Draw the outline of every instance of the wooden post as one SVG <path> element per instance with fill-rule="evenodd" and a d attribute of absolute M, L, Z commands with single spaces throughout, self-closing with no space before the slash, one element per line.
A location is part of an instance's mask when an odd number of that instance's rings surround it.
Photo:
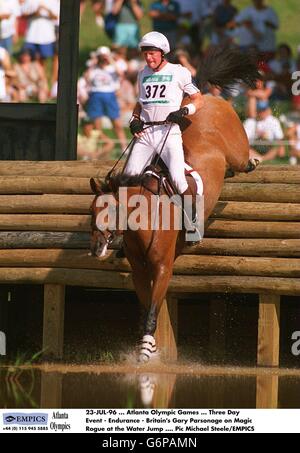
<path fill-rule="evenodd" d="M 60 1 L 59 49 L 59 62 L 58 87 L 56 125 L 56 139 L 55 160 L 76 160 L 77 150 L 77 127 L 78 119 L 77 96 L 78 61 L 79 45 L 79 15 L 80 2 L 77 0 Z"/>
<path fill-rule="evenodd" d="M 176 298 L 171 296 L 167 296 L 162 305 L 158 318 L 156 333 L 155 335 L 158 347 L 160 351 L 162 358 L 169 361 L 177 361 L 177 316 L 178 302 Z"/>
<path fill-rule="evenodd" d="M 212 361 L 219 361 L 224 359 L 226 342 L 226 305 L 226 301 L 215 297 L 210 300 L 209 336 L 209 345 L 210 357 Z"/>
<path fill-rule="evenodd" d="M 46 372 L 42 371 L 41 376 L 41 399 L 40 406 L 42 409 L 47 408 L 62 408 L 62 394 L 63 374 L 55 372 L 54 373 L 50 372 Z"/>
<path fill-rule="evenodd" d="M 65 286 L 57 284 L 44 284 L 44 313 L 43 336 L 43 349 L 46 356 L 50 355 L 56 358 L 62 358 L 63 354 L 64 323 L 64 313 L 65 291 Z"/>
<path fill-rule="evenodd" d="M 7 346 L 8 326 L 8 303 L 10 299 L 11 295 L 11 293 L 6 286 L 2 287 L 0 287 L 0 356 L 5 356 L 7 353 Z"/>
<path fill-rule="evenodd" d="M 257 376 L 256 381 L 256 408 L 278 408 L 278 376 Z"/>
<path fill-rule="evenodd" d="M 257 364 L 261 366 L 279 366 L 279 345 L 280 323 L 280 295 L 260 294 L 259 297 L 259 309 L 258 332 Z"/>

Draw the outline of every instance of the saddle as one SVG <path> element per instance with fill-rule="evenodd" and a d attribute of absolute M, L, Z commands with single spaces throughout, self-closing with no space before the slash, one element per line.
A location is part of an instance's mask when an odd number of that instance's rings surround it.
<path fill-rule="evenodd" d="M 189 170 L 184 169 L 188 188 L 183 194 L 179 194 L 172 182 L 168 169 L 160 157 L 158 161 L 155 165 L 152 163 L 146 167 L 143 173 L 142 180 L 142 186 L 153 194 L 156 195 L 160 195 L 163 189 L 170 198 L 174 195 L 192 195 L 192 210 L 190 214 L 192 217 L 190 218 L 185 209 L 185 207 L 182 207 L 182 215 L 183 223 L 186 216 L 189 220 L 189 224 L 188 231 L 195 231 L 194 226 L 191 224 L 196 221 L 197 217 L 196 202 L 197 188 L 197 184 L 194 178 L 190 173 L 194 171 L 192 167 L 188 165 Z M 190 246 L 198 242 L 198 235 L 195 241 L 190 242 Z"/>
<path fill-rule="evenodd" d="M 151 164 L 144 169 L 142 179 L 142 186 L 149 191 L 155 195 L 161 195 L 162 188 L 168 196 L 171 197 L 174 195 L 178 195 L 178 192 L 174 186 L 171 179 L 169 171 L 167 167 L 160 157 L 158 161 L 154 166 L 154 158 Z M 194 179 L 190 173 L 194 170 L 185 170 L 186 179 L 189 189 L 188 191 L 191 196 L 192 194 L 193 204 L 195 200 L 197 192 L 197 185 Z"/>

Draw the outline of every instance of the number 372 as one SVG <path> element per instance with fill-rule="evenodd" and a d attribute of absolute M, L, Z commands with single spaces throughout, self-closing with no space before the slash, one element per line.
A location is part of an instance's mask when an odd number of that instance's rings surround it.
<path fill-rule="evenodd" d="M 154 84 L 152 85 L 147 85 L 145 86 L 146 94 L 146 98 L 150 98 L 151 97 L 153 98 L 157 97 L 164 98 L 165 96 L 166 85 L 160 85 Z"/>

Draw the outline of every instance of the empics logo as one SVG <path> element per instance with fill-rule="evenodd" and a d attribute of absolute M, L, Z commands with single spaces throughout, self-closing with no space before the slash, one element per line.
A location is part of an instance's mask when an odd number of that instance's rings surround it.
<path fill-rule="evenodd" d="M 4 413 L 3 416 L 3 424 L 6 425 L 16 425 L 14 424 L 21 425 L 47 425 L 48 419 L 48 414 L 42 413 Z"/>

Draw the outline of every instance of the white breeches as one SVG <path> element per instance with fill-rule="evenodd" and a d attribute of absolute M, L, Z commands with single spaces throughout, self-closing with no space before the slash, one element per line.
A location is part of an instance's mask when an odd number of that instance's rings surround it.
<path fill-rule="evenodd" d="M 137 139 L 133 148 L 124 173 L 130 175 L 137 175 L 141 173 L 147 165 L 149 165 L 155 153 L 159 154 L 170 125 L 168 123 L 167 125 L 155 126 L 146 129 L 142 137 Z M 188 187 L 185 176 L 184 167 L 184 155 L 181 132 L 178 125 L 173 125 L 160 156 L 168 168 L 173 182 L 179 193 L 182 194 Z"/>

